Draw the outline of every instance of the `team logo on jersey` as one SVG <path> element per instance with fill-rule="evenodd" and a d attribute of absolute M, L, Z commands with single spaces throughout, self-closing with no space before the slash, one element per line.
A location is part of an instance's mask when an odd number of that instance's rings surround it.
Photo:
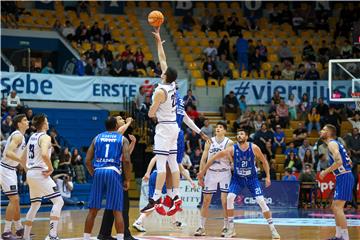
<path fill-rule="evenodd" d="M 222 151 L 222 149 L 220 148 L 211 148 L 209 151 L 210 154 L 215 153 Z"/>
<path fill-rule="evenodd" d="M 17 189 L 17 186 L 15 185 L 11 185 L 10 188 L 11 192 L 12 191 Z"/>

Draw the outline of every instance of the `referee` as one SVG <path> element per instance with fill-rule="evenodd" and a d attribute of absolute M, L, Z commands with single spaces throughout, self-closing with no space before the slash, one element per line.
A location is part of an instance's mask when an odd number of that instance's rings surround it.
<path fill-rule="evenodd" d="M 112 228 L 114 222 L 114 218 L 113 211 L 109 209 L 105 209 L 101 226 L 98 236 L 98 240 L 117 240 L 111 236 Z M 124 240 L 138 240 L 132 236 L 129 229 L 129 203 L 128 190 L 124 190 L 123 193 L 123 208 L 122 215 L 123 213 L 124 231 Z M 129 150 L 130 154 L 131 154 L 134 148 L 136 142 L 136 138 L 132 135 L 128 134 L 123 134 L 128 136 L 126 137 L 131 140 L 131 145 L 130 143 Z M 126 123 L 122 132 L 126 132 L 127 128 L 131 123 L 132 119 L 130 121 L 126 118 Z M 115 117 L 118 118 L 121 122 L 122 118 L 119 116 Z"/>

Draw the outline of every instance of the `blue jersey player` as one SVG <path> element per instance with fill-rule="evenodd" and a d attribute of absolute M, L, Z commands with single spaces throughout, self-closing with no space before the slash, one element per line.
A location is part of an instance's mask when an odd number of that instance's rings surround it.
<path fill-rule="evenodd" d="M 329 163 L 332 165 L 325 170 L 323 170 L 319 176 L 322 180 L 327 174 L 332 172 L 336 178 L 336 184 L 334 196 L 332 204 L 332 209 L 335 216 L 336 228 L 336 233 L 335 237 L 329 239 L 336 240 L 349 240 L 349 236 L 347 226 L 347 221 L 344 212 L 344 206 L 347 201 L 352 201 L 352 191 L 354 184 L 354 178 L 351 171 L 351 161 L 346 151 L 345 147 L 336 140 L 336 127 L 330 124 L 326 124 L 320 132 L 320 136 L 328 146 L 329 156 Z"/>
<path fill-rule="evenodd" d="M 89 199 L 89 212 L 85 223 L 84 236 L 84 240 L 89 240 L 94 223 L 94 221 L 98 211 L 101 207 L 102 200 L 104 193 L 106 196 L 106 209 L 110 209 L 113 210 L 115 221 L 115 226 L 117 233 L 116 239 L 123 239 L 123 235 L 124 229 L 122 213 L 123 203 L 123 181 L 124 183 L 124 189 L 127 189 L 130 178 L 131 168 L 129 149 L 129 141 L 116 131 L 119 129 L 119 120 L 114 117 L 109 117 L 105 122 L 106 132 L 101 133 L 95 137 L 86 155 L 86 164 L 89 172 L 94 178 Z M 122 179 L 122 168 L 124 172 L 124 182 Z"/>
<path fill-rule="evenodd" d="M 225 237 L 232 237 L 236 235 L 234 227 L 234 201 L 237 195 L 246 187 L 247 187 L 261 208 L 264 217 L 266 218 L 272 233 L 272 239 L 280 239 L 280 236 L 275 228 L 273 224 L 271 213 L 265 201 L 259 181 L 257 177 L 257 172 L 255 164 L 256 158 L 262 162 L 266 175 L 265 184 L 267 188 L 271 183 L 268 162 L 258 146 L 252 143 L 247 142 L 248 138 L 248 132 L 240 128 L 237 133 L 237 143 L 216 154 L 208 160 L 203 170 L 198 174 L 199 182 L 202 182 L 206 172 L 216 159 L 226 159 L 226 156 L 231 156 L 231 160 L 233 160 L 234 169 L 234 173 L 231 179 L 227 200 L 227 210 L 229 225 L 228 231 L 225 233 Z"/>

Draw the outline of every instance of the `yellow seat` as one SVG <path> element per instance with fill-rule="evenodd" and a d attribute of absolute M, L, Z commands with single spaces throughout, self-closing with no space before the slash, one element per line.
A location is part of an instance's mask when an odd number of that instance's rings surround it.
<path fill-rule="evenodd" d="M 246 39 L 252 38 L 253 36 L 252 37 L 252 32 L 248 31 L 244 31 L 243 33 L 243 37 Z"/>
<path fill-rule="evenodd" d="M 233 69 L 233 78 L 235 79 L 239 79 L 240 77 L 239 71 L 235 69 L 234 71 Z"/>
<path fill-rule="evenodd" d="M 235 67 L 233 62 L 229 62 L 229 67 L 232 71 L 233 69 L 234 71 Z"/>
<path fill-rule="evenodd" d="M 217 33 L 213 31 L 209 31 L 211 32 L 208 32 L 208 37 L 211 38 L 217 38 Z"/>
<path fill-rule="evenodd" d="M 270 71 L 271 69 L 271 64 L 266 62 L 264 63 L 263 63 L 261 68 L 265 71 Z"/>
<path fill-rule="evenodd" d="M 198 70 L 194 70 L 190 73 L 192 73 L 192 77 L 195 78 L 201 78 L 202 77 L 202 73 Z"/>
<path fill-rule="evenodd" d="M 241 77 L 244 79 L 246 79 L 248 74 L 248 71 L 244 70 L 243 70 L 241 74 Z"/>
<path fill-rule="evenodd" d="M 192 55 L 185 55 L 184 57 L 184 61 L 187 62 L 193 62 L 194 60 Z"/>
<path fill-rule="evenodd" d="M 147 76 L 147 74 L 145 70 L 140 68 L 140 69 L 135 70 L 139 73 L 140 76 Z"/>
<path fill-rule="evenodd" d="M 90 43 L 86 42 L 83 42 L 82 44 L 82 48 L 86 51 L 90 49 L 91 47 Z"/>
<path fill-rule="evenodd" d="M 275 54 L 270 54 L 269 57 L 269 61 L 272 62 L 278 62 L 278 56 Z"/>
<path fill-rule="evenodd" d="M 205 87 L 206 85 L 206 83 L 204 79 L 200 78 L 199 78 L 195 80 L 195 86 L 198 87 Z"/>
<path fill-rule="evenodd" d="M 222 87 L 225 87 L 227 82 L 227 78 L 226 80 L 225 78 L 221 80 L 219 85 Z"/>
<path fill-rule="evenodd" d="M 214 79 L 208 79 L 208 86 L 214 87 L 218 87 L 219 85 L 219 84 L 218 80 Z"/>
<path fill-rule="evenodd" d="M 188 69 L 193 70 L 195 70 L 199 68 L 197 64 L 195 63 L 197 62 L 189 62 L 188 64 L 187 62 Z"/>

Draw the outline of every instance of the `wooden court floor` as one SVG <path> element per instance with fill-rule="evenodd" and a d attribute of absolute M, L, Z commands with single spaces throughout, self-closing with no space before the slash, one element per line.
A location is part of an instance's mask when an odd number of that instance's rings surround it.
<path fill-rule="evenodd" d="M 290 214 L 286 219 L 287 211 L 285 208 L 280 214 L 274 213 L 274 222 L 281 224 L 277 226 L 278 231 L 281 235 L 281 239 L 292 240 L 322 240 L 330 237 L 334 235 L 333 219 L 330 212 L 310 215 L 310 218 L 304 218 L 295 213 Z M 186 209 L 182 212 L 177 217 L 187 225 L 180 229 L 172 225 L 169 217 L 162 217 L 154 212 L 145 222 L 146 233 L 139 233 L 130 227 L 133 236 L 143 240 L 164 239 L 176 240 L 177 239 L 198 239 L 193 234 L 198 227 L 199 209 Z M 236 230 L 237 234 L 236 239 L 271 239 L 271 235 L 268 227 L 262 218 L 260 212 L 255 209 L 253 210 L 240 210 L 236 211 Z M 61 239 L 81 239 L 83 232 L 84 224 L 87 213 L 87 209 L 79 209 L 75 210 L 63 210 L 59 226 L 59 235 Z M 219 236 L 223 225 L 222 210 L 211 209 L 209 218 L 206 224 L 207 237 L 200 237 L 199 239 L 224 239 Z M 49 216 L 49 212 L 39 212 L 33 226 L 32 232 L 36 234 L 35 239 L 44 239 L 48 232 Z M 353 218 L 351 221 L 353 226 L 349 227 L 350 239 L 360 239 L 360 211 L 354 211 L 349 215 Z M 139 210 L 136 206 L 137 203 L 133 203 L 130 212 L 130 225 L 131 225 L 138 216 Z M 103 211 L 100 211 L 96 220 L 92 235 L 95 238 L 99 230 Z M 277 219 L 276 215 L 282 216 Z M 22 214 L 23 219 L 26 214 Z M 1 216 L 4 216 L 3 210 Z M 293 226 L 284 226 L 289 224 Z M 1 226 L 3 230 L 3 224 Z"/>

